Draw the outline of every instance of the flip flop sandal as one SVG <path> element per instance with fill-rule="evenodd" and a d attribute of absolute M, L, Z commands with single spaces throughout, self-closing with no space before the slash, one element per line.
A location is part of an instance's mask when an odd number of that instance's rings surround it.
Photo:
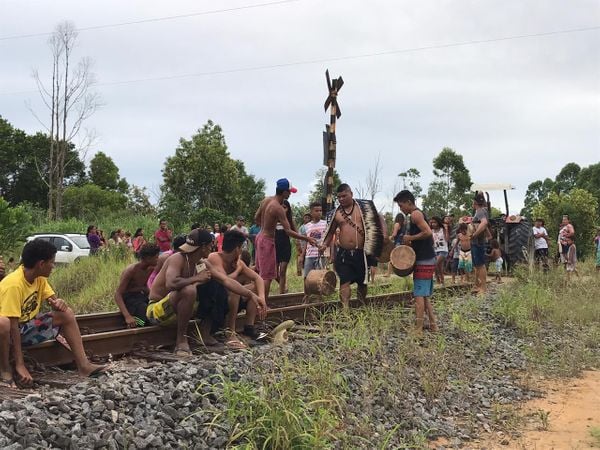
<path fill-rule="evenodd" d="M 15 379 L 9 378 L 11 379 L 0 379 L 0 387 L 14 389 L 18 388 L 17 387 L 17 386 L 14 380 Z"/>
<path fill-rule="evenodd" d="M 96 378 L 102 375 L 108 375 L 110 369 L 110 365 L 106 365 L 106 366 L 99 367 L 93 371 L 88 375 L 88 378 Z"/>
<path fill-rule="evenodd" d="M 229 339 L 229 340 L 225 342 L 225 346 L 230 350 L 244 350 L 248 348 L 246 344 L 241 341 L 237 339 Z"/>
<path fill-rule="evenodd" d="M 178 357 L 184 358 L 188 358 L 193 356 L 193 354 L 191 350 L 190 349 L 178 348 L 174 350 L 174 355 Z"/>

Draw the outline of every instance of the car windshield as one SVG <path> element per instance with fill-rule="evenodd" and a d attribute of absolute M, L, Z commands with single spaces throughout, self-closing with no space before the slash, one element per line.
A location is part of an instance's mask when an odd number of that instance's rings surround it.
<path fill-rule="evenodd" d="M 90 247 L 86 236 L 70 236 L 70 238 L 79 248 L 84 249 L 89 249 Z"/>

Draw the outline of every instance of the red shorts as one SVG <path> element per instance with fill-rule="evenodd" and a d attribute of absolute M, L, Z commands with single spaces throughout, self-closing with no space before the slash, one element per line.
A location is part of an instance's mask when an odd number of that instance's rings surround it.
<path fill-rule="evenodd" d="M 256 269 L 263 280 L 267 281 L 272 280 L 277 278 L 277 269 L 275 241 L 273 237 L 264 236 L 261 232 L 256 236 L 255 243 L 255 251 Z"/>

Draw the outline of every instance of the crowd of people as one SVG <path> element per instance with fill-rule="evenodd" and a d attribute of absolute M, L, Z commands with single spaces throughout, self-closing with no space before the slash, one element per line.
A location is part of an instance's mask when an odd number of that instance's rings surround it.
<path fill-rule="evenodd" d="M 114 299 L 127 327 L 175 325 L 176 340 L 175 353 L 183 358 L 191 354 L 187 333 L 189 321 L 193 318 L 200 319 L 200 336 L 207 348 L 219 344 L 218 337 L 223 336 L 224 345 L 232 349 L 244 349 L 249 344 L 236 331 L 238 311 L 246 310 L 245 321 L 241 334 L 252 340 L 260 340 L 265 336 L 254 323 L 266 316 L 271 283 L 277 280 L 281 294 L 287 291 L 286 275 L 292 252 L 291 238 L 296 240 L 298 274 L 306 280 L 312 270 L 322 269 L 331 262 L 339 280 L 339 297 L 343 308 L 349 308 L 352 284 L 356 284 L 357 298 L 362 301 L 366 298 L 368 282 L 373 276 L 384 241 L 389 239 L 395 246 L 408 245 L 414 250 L 413 293 L 416 315 L 416 333 L 423 333 L 427 316 L 429 331 L 438 329 L 432 299 L 434 281 L 443 285 L 447 273 L 473 283 L 473 293 L 486 293 L 488 263 L 492 267 L 496 280 L 501 281 L 504 259 L 499 243 L 491 236 L 487 204 L 482 193 L 476 193 L 473 202 L 473 217 L 461 217 L 455 227 L 453 215 L 429 218 L 418 208 L 414 195 L 408 190 L 401 191 L 393 199 L 400 209 L 388 236 L 385 221 L 371 201 L 355 199 L 349 184 L 341 184 L 336 191 L 338 206 L 324 218 L 321 202 L 311 203 L 298 229 L 294 223 L 289 198 L 297 190 L 283 177 L 276 183 L 275 194 L 264 199 L 257 210 L 250 228 L 245 227 L 245 217 L 238 217 L 234 226 L 215 224 L 211 227 L 193 224 L 188 234 L 175 236 L 165 220 L 161 220 L 151 239 L 147 240 L 143 229 L 139 228 L 132 234 L 120 229 L 113 231 L 107 240 L 94 224 L 86 232 L 91 255 L 119 246 L 135 252 L 136 261 L 123 269 Z M 94 376 L 104 372 L 106 367 L 90 363 L 85 355 L 80 332 L 73 312 L 51 287 L 47 279 L 54 267 L 55 247 L 44 240 L 32 240 L 25 245 L 19 266 L 8 274 L 4 263 L 0 260 L 0 385 L 14 386 L 13 371 L 8 361 L 12 349 L 15 375 L 19 384 L 31 384 L 31 376 L 25 366 L 21 348 L 51 339 L 63 339 L 72 351 L 80 374 L 84 376 Z M 568 217 L 564 215 L 557 241 L 561 260 L 570 276 L 577 273 L 575 230 Z M 542 219 L 537 219 L 532 231 L 535 242 L 535 259 L 542 270 L 548 270 L 548 234 Z M 595 239 L 597 268 L 600 268 L 600 229 Z M 44 301 L 50 306 L 50 312 L 40 312 Z"/>

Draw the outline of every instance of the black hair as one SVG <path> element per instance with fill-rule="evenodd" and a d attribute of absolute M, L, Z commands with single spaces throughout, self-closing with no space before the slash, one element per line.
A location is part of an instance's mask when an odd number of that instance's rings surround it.
<path fill-rule="evenodd" d="M 224 235 L 222 246 L 222 250 L 227 253 L 231 252 L 237 248 L 239 248 L 243 245 L 246 240 L 244 234 L 236 230 L 229 230 Z"/>
<path fill-rule="evenodd" d="M 434 221 L 437 222 L 438 226 L 441 228 L 443 224 L 442 219 L 438 216 L 435 216 L 431 217 L 430 221 Z"/>
<path fill-rule="evenodd" d="M 134 234 L 134 237 L 137 237 L 142 235 L 142 233 L 143 229 L 141 228 L 137 228 Z"/>
<path fill-rule="evenodd" d="M 400 213 L 398 213 L 395 218 L 395 223 L 401 223 L 405 221 L 405 218 L 404 214 Z"/>
<path fill-rule="evenodd" d="M 172 243 L 173 247 L 173 250 L 177 252 L 178 251 L 180 246 L 184 244 L 186 241 L 186 235 L 179 235 L 174 238 Z"/>
<path fill-rule="evenodd" d="M 91 231 L 95 228 L 97 227 L 94 225 L 89 225 L 87 228 L 86 236 L 87 235 L 89 235 Z"/>
<path fill-rule="evenodd" d="M 346 183 L 342 183 L 337 187 L 336 192 L 339 193 L 346 191 L 351 191 L 351 187 Z"/>
<path fill-rule="evenodd" d="M 499 241 L 498 243 L 497 239 L 491 239 L 490 242 L 490 247 L 494 249 L 498 249 L 500 248 Z"/>
<path fill-rule="evenodd" d="M 535 221 L 538 222 L 538 221 L 541 222 L 542 226 L 545 226 L 545 221 L 541 218 L 536 218 Z"/>
<path fill-rule="evenodd" d="M 457 232 L 460 232 L 467 231 L 468 227 L 467 223 L 463 223 L 465 222 L 458 224 Z"/>
<path fill-rule="evenodd" d="M 56 247 L 49 242 L 41 239 L 34 239 L 26 244 L 23 249 L 21 257 L 24 268 L 32 269 L 38 261 L 47 261 L 52 259 L 56 255 L 57 251 Z"/>
<path fill-rule="evenodd" d="M 415 198 L 413 194 L 409 191 L 407 190 L 403 190 L 396 194 L 396 195 L 393 200 L 393 201 L 397 203 L 400 202 L 405 202 L 409 201 L 414 204 L 415 204 Z"/>
<path fill-rule="evenodd" d="M 309 209 L 313 210 L 311 209 L 318 207 L 322 207 L 322 203 L 319 201 L 315 201 L 310 203 L 309 208 Z"/>
<path fill-rule="evenodd" d="M 118 234 L 117 230 L 113 230 L 110 234 L 109 239 L 114 239 Z"/>
<path fill-rule="evenodd" d="M 191 230 L 193 231 L 195 229 L 201 228 L 200 227 L 199 223 L 193 223 L 191 226 Z"/>
<path fill-rule="evenodd" d="M 159 226 L 160 224 L 160 223 L 165 222 L 167 222 L 166 219 L 162 218 L 164 219 L 160 219 L 159 222 Z"/>
<path fill-rule="evenodd" d="M 482 192 L 477 191 L 475 195 L 474 200 L 475 203 L 480 206 L 484 206 L 486 205 L 486 201 L 483 192 Z"/>
<path fill-rule="evenodd" d="M 159 247 L 157 245 L 153 244 L 146 244 L 142 246 L 142 247 L 139 251 L 138 256 L 140 260 L 147 258 L 151 258 L 158 255 L 160 251 Z"/>

